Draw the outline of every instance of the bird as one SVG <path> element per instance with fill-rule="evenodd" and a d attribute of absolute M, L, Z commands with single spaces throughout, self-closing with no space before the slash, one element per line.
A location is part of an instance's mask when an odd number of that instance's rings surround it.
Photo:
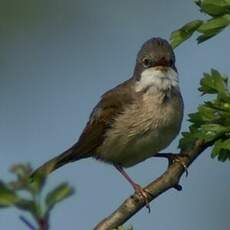
<path fill-rule="evenodd" d="M 184 106 L 182 97 L 179 86 L 178 72 L 175 63 L 175 55 L 173 49 L 167 40 L 159 37 L 153 37 L 144 43 L 137 54 L 136 62 L 132 76 L 127 80 L 106 92 L 101 97 L 99 101 L 90 114 L 89 119 L 77 142 L 65 151 L 44 164 L 32 173 L 31 178 L 35 178 L 38 174 L 46 176 L 55 170 L 68 163 L 91 157 L 103 162 L 113 165 L 128 181 L 133 187 L 135 192 L 143 198 L 148 208 L 147 193 L 140 185 L 133 181 L 126 172 L 124 168 L 128 168 L 156 155 L 170 144 L 178 134 L 180 130 L 183 117 Z"/>

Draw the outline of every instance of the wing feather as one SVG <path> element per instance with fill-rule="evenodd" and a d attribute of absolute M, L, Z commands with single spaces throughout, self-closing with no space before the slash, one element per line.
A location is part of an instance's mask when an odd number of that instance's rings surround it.
<path fill-rule="evenodd" d="M 37 169 L 31 176 L 34 177 L 39 174 L 47 175 L 58 168 L 66 164 L 80 159 L 85 158 L 92 156 L 95 152 L 96 148 L 101 145 L 104 139 L 106 131 L 112 126 L 114 119 L 118 114 L 123 112 L 128 103 L 132 103 L 134 96 L 132 89 L 133 85 L 133 81 L 132 78 L 121 84 L 102 95 L 101 99 L 98 104 L 94 108 L 86 125 L 77 143 L 67 150 L 58 156 L 50 160 Z"/>

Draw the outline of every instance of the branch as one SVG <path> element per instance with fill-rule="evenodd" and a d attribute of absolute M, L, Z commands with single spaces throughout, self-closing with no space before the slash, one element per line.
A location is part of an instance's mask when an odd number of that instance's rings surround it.
<path fill-rule="evenodd" d="M 19 217 L 22 222 L 31 230 L 36 230 L 36 227 L 31 223 L 29 223 L 31 222 L 24 217 L 25 216 L 20 215 Z"/>
<path fill-rule="evenodd" d="M 43 219 L 38 220 L 39 224 L 39 230 L 48 230 L 49 228 L 48 220 L 45 218 Z"/>
<path fill-rule="evenodd" d="M 123 224 L 145 206 L 143 199 L 137 194 L 134 194 L 127 199 L 110 215 L 101 221 L 93 230 L 110 230 L 118 227 Z M 161 176 L 151 183 L 144 188 L 146 190 L 152 195 L 148 197 L 148 201 L 150 202 L 163 193 L 172 188 L 180 190 L 179 182 L 182 175 L 186 170 L 179 162 L 174 162 Z M 197 140 L 194 145 L 192 149 L 180 151 L 179 156 L 183 158 L 183 162 L 189 167 L 189 166 L 205 149 L 209 147 L 213 143 L 203 143 L 205 141 Z"/>

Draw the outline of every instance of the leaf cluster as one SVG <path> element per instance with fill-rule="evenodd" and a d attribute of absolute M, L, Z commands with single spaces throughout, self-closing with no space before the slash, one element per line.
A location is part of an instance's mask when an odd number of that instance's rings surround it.
<path fill-rule="evenodd" d="M 216 70 L 212 69 L 210 74 L 204 72 L 204 77 L 201 79 L 199 91 L 204 95 L 212 95 L 213 99 L 206 101 L 198 107 L 198 111 L 189 115 L 189 120 L 192 124 L 189 128 L 189 132 L 182 133 L 183 137 L 180 141 L 179 147 L 183 149 L 192 147 L 196 139 L 203 139 L 206 143 L 213 142 L 213 147 L 211 157 L 216 157 L 221 161 L 230 160 L 230 92 L 228 86 L 227 77 L 223 76 Z"/>
<path fill-rule="evenodd" d="M 211 18 L 207 20 L 194 20 L 186 24 L 179 29 L 171 33 L 171 35 L 170 40 L 173 47 L 175 48 L 183 42 L 192 36 L 195 31 L 196 31 L 201 34 L 197 37 L 197 42 L 199 43 L 203 42 L 219 33 L 224 29 L 230 25 L 230 0 L 197 0 L 195 2 L 199 8 L 199 9 L 202 13 L 206 14 Z"/>
<path fill-rule="evenodd" d="M 10 172 L 16 176 L 16 180 L 9 182 L 5 182 L 0 179 L 0 208 L 15 207 L 20 210 L 22 210 L 30 213 L 39 226 L 43 222 L 48 222 L 51 210 L 55 207 L 55 205 L 72 195 L 75 190 L 66 183 L 62 183 L 53 189 L 44 196 L 42 196 L 42 192 L 47 181 L 47 178 L 43 175 L 38 175 L 35 180 L 31 183 L 30 176 L 33 170 L 29 164 L 17 164 L 10 167 Z M 26 219 L 23 216 L 22 220 Z"/>

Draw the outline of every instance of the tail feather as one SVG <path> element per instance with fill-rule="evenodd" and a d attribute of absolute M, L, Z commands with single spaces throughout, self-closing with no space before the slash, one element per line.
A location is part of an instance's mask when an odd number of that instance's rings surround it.
<path fill-rule="evenodd" d="M 74 148 L 70 148 L 58 156 L 48 161 L 41 166 L 32 173 L 30 177 L 32 182 L 38 175 L 45 176 L 46 176 L 55 170 L 64 165 L 73 161 L 80 160 L 78 159 L 85 158 L 80 155 L 75 153 Z"/>

